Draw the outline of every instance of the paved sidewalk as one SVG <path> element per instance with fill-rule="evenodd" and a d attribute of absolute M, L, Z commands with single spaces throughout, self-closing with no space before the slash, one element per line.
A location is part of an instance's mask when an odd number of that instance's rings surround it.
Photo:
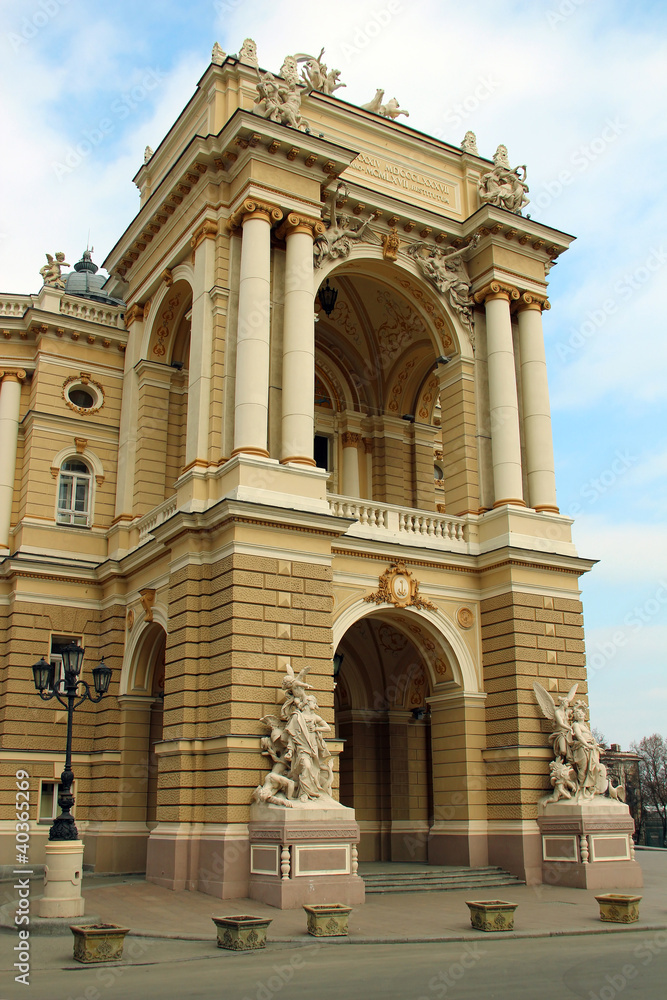
<path fill-rule="evenodd" d="M 326 946 L 385 943 L 463 941 L 480 940 L 480 932 L 471 929 L 466 898 L 503 898 L 518 903 L 514 932 L 483 936 L 509 938 L 667 931 L 667 852 L 636 852 L 645 876 L 639 922 L 632 925 L 603 924 L 599 919 L 599 909 L 594 897 L 598 892 L 543 886 L 529 887 L 521 885 L 476 891 L 463 890 L 369 895 L 365 904 L 355 908 L 350 916 L 350 937 L 326 940 Z M 150 964 L 162 960 L 187 961 L 221 953 L 212 946 L 216 938 L 211 917 L 247 913 L 271 917 L 267 941 L 279 947 L 312 945 L 315 940 L 306 933 L 303 910 L 278 910 L 248 899 L 220 900 L 198 892 L 172 892 L 137 878 L 110 877 L 106 879 L 83 879 L 87 915 L 96 915 L 102 921 L 132 928 L 126 942 L 124 964 Z M 38 926 L 31 925 L 34 967 L 63 967 L 72 963 L 68 925 L 77 921 L 63 921 L 64 936 L 40 938 Z M 0 927 L 0 968 L 11 969 L 10 943 L 16 931 L 10 905 L 4 907 Z"/>

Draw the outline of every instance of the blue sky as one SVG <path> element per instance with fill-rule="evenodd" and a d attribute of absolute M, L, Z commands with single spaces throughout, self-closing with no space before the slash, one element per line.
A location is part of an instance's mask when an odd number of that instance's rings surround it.
<path fill-rule="evenodd" d="M 458 145 L 467 129 L 476 131 L 480 152 L 490 157 L 500 141 L 508 146 L 512 164 L 527 163 L 532 217 L 578 237 L 550 274 L 551 311 L 545 318 L 560 507 L 575 516 L 574 536 L 581 554 L 602 560 L 582 582 L 589 660 L 592 721 L 612 741 L 625 745 L 657 730 L 667 735 L 667 443 L 664 435 L 667 355 L 663 295 L 667 270 L 667 243 L 660 226 L 665 213 L 667 9 L 659 2 L 620 3 L 615 0 L 476 0 L 466 4 L 445 0 L 340 0 L 334 5 L 256 0 L 117 3 L 103 8 L 82 0 L 32 0 L 1 6 L 0 55 L 3 202 L 0 211 L 0 289 L 9 292 L 38 291 L 44 253 L 64 249 L 73 264 L 89 239 L 100 262 L 139 207 L 133 180 L 147 144 L 155 148 L 192 93 L 216 39 L 227 52 L 237 52 L 246 35 L 255 38 L 263 67 L 278 70 L 286 53 L 326 51 L 326 62 L 341 69 L 344 99 L 363 104 L 381 86 L 411 112 L 407 124 Z"/>

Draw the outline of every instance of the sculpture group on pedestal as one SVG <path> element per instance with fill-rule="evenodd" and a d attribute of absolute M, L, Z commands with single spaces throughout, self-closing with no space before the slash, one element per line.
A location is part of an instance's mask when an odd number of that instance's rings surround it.
<path fill-rule="evenodd" d="M 525 164 L 514 169 L 510 168 L 507 148 L 503 145 L 499 145 L 493 157 L 494 168 L 482 176 L 478 186 L 480 201 L 484 204 L 489 204 L 506 209 L 516 214 L 521 214 L 521 209 L 530 203 L 526 195 L 529 189 L 525 182 L 527 173 Z"/>
<path fill-rule="evenodd" d="M 262 753 L 273 761 L 273 766 L 261 785 L 252 793 L 254 801 L 290 808 L 294 805 L 325 797 L 330 798 L 333 779 L 333 760 L 322 735 L 331 728 L 319 713 L 316 697 L 307 693 L 313 687 L 304 680 L 309 668 L 305 666 L 297 676 L 289 663 L 282 684 L 284 699 L 279 716 L 266 715 L 261 720 L 271 735 L 261 738 Z"/>
<path fill-rule="evenodd" d="M 562 799 L 589 799 L 607 793 L 611 798 L 624 801 L 624 786 L 614 786 L 608 777 L 605 766 L 600 762 L 600 745 L 596 742 L 586 721 L 587 707 L 582 700 L 573 701 L 579 685 L 573 685 L 567 695 L 559 697 L 557 705 L 550 694 L 538 681 L 533 686 L 536 698 L 545 717 L 555 723 L 555 728 L 549 737 L 556 759 L 550 763 L 551 784 L 554 790 L 549 800 L 556 802 Z"/>

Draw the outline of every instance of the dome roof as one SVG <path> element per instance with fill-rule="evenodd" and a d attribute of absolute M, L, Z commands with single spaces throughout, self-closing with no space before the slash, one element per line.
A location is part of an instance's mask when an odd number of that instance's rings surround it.
<path fill-rule="evenodd" d="M 122 300 L 111 296 L 102 290 L 108 278 L 98 273 L 98 268 L 92 260 L 91 251 L 85 250 L 80 261 L 74 265 L 74 271 L 68 273 L 65 277 L 65 294 L 76 295 L 111 305 L 124 305 Z"/>

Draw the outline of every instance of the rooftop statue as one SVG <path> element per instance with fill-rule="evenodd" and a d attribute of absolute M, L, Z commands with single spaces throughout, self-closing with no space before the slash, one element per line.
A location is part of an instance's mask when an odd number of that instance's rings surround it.
<path fill-rule="evenodd" d="M 336 90 L 347 85 L 339 82 L 340 70 L 335 69 L 329 70 L 322 59 L 325 50 L 322 48 L 318 58 L 307 54 L 299 54 L 295 57 L 298 63 L 304 63 L 302 70 L 302 78 L 308 89 L 308 93 L 314 90 L 330 95 Z"/>
<path fill-rule="evenodd" d="M 148 163 L 154 154 L 154 151 L 151 147 L 147 145 L 144 151 L 144 156 L 143 160 L 144 164 Z"/>
<path fill-rule="evenodd" d="M 389 102 L 383 103 L 383 99 L 385 91 L 378 88 L 374 98 L 366 104 L 361 105 L 362 109 L 375 113 L 383 117 L 391 119 L 395 119 L 400 115 L 410 116 L 408 111 L 400 108 L 399 103 L 396 98 L 392 98 Z"/>
<path fill-rule="evenodd" d="M 470 292 L 471 284 L 462 255 L 467 250 L 475 246 L 479 239 L 476 235 L 468 244 L 458 249 L 451 247 L 443 249 L 418 241 L 412 244 L 406 252 L 411 256 L 423 274 L 442 294 L 446 294 L 451 305 L 468 329 L 472 330 L 472 319 L 473 305 Z M 425 256 L 423 250 L 427 251 Z"/>
<path fill-rule="evenodd" d="M 284 61 L 279 79 L 269 72 L 261 72 L 257 66 L 258 82 L 257 87 L 258 95 L 255 101 L 254 112 L 265 118 L 298 129 L 308 130 L 308 124 L 302 117 L 300 112 L 302 96 L 311 91 L 299 77 L 296 56 L 287 56 Z"/>
<path fill-rule="evenodd" d="M 550 765 L 551 783 L 553 788 L 552 801 L 563 799 L 590 799 L 597 795 L 608 794 L 611 798 L 624 800 L 624 786 L 614 786 L 608 777 L 605 766 L 600 762 L 600 745 L 596 742 L 586 721 L 587 707 L 582 700 L 573 701 L 579 685 L 573 685 L 566 696 L 559 696 L 557 705 L 550 694 L 538 681 L 533 686 L 536 699 L 545 717 L 554 722 L 554 730 L 549 737 L 555 756 Z"/>
<path fill-rule="evenodd" d="M 478 155 L 477 141 L 475 133 L 469 130 L 466 133 L 461 143 L 461 149 L 465 152 L 470 153 L 474 155 Z"/>
<path fill-rule="evenodd" d="M 211 62 L 216 65 L 221 65 L 225 62 L 226 54 L 217 41 L 216 41 L 212 48 Z"/>
<path fill-rule="evenodd" d="M 527 169 L 525 165 L 519 166 L 514 169 L 510 168 L 507 149 L 504 145 L 499 145 L 493 158 L 494 168 L 482 176 L 478 185 L 480 200 L 483 204 L 489 204 L 506 209 L 516 214 L 521 214 L 521 209 L 530 203 L 526 195 L 529 189 L 525 182 L 527 174 Z"/>
<path fill-rule="evenodd" d="M 239 61 L 258 68 L 257 46 L 254 40 L 250 38 L 246 38 L 243 43 L 239 53 Z"/>
<path fill-rule="evenodd" d="M 62 276 L 62 267 L 67 267 L 71 266 L 65 260 L 65 253 L 56 251 L 55 258 L 46 252 L 47 264 L 42 267 L 39 272 L 43 279 L 44 285 L 64 289 L 65 287 L 65 280 Z"/>
<path fill-rule="evenodd" d="M 316 697 L 308 693 L 313 687 L 304 680 L 309 668 L 305 667 L 297 676 L 289 663 L 282 683 L 284 698 L 279 717 L 275 715 L 264 716 L 261 721 L 271 734 L 261 739 L 262 753 L 274 762 L 262 785 L 254 790 L 252 798 L 257 802 L 265 802 L 287 808 L 297 804 L 330 796 L 333 780 L 333 758 L 325 743 L 323 734 L 332 729 L 319 713 Z"/>
<path fill-rule="evenodd" d="M 350 254 L 353 243 L 364 238 L 372 238 L 374 242 L 380 242 L 368 229 L 369 224 L 381 213 L 373 213 L 365 222 L 353 221 L 350 216 L 340 211 L 347 198 L 347 188 L 343 182 L 339 182 L 331 203 L 330 214 L 326 232 L 315 239 L 313 249 L 315 267 L 321 267 L 325 260 L 346 257 Z"/>

